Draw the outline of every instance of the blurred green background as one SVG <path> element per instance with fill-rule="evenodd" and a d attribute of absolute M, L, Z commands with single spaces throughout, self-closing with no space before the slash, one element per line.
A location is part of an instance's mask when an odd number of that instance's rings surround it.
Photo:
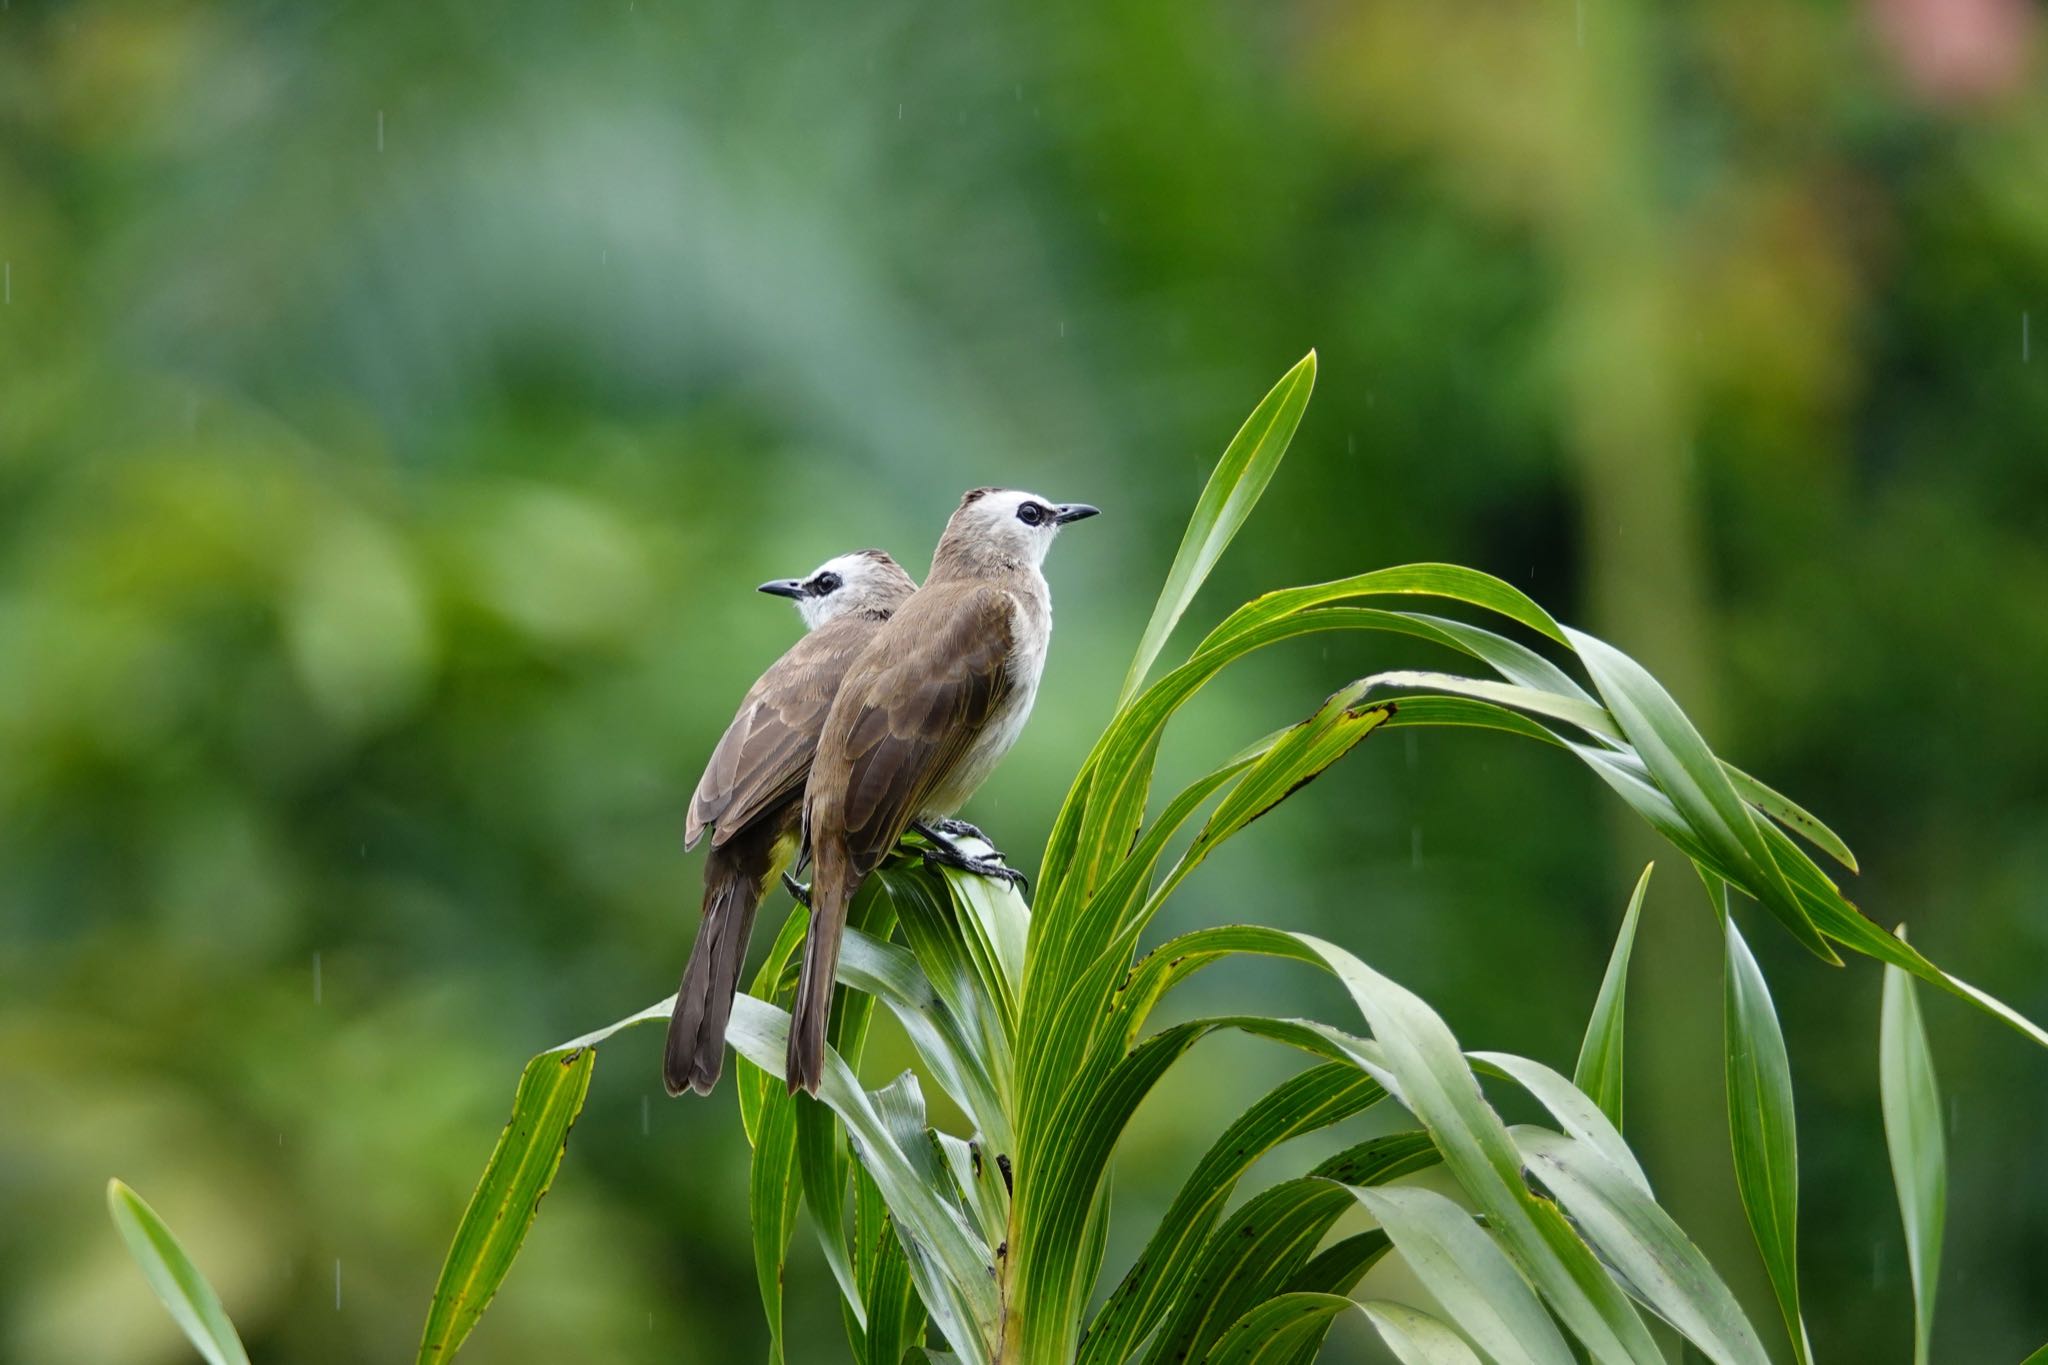
<path fill-rule="evenodd" d="M 1682 8 L 1599 0 L 1169 0 L 537 5 L 13 4 L 0 20 L 0 1358 L 132 1365 L 189 1358 L 105 1222 L 103 1180 L 127 1178 L 183 1233 L 262 1359 L 316 1363 L 409 1358 L 444 1248 L 530 1054 L 671 991 L 694 921 L 700 860 L 680 850 L 683 803 L 737 696 L 798 628 L 754 583 L 875 543 L 920 571 L 960 489 L 996 481 L 1105 507 L 1053 554 L 1060 634 L 1027 738 L 968 811 L 1030 868 L 1068 776 L 1101 723 L 1207 468 L 1265 387 L 1312 345 L 1322 378 L 1291 458 L 1192 613 L 1191 630 L 1259 590 L 1425 557 L 1485 567 L 1649 662 L 1726 753 L 1832 821 L 1865 861 L 1850 895 L 1956 972 L 2048 1019 L 2048 116 L 2038 8 L 2024 0 L 1749 0 Z M 1634 873 L 1658 850 L 1575 763 L 1499 737 L 1400 733 L 1370 744 L 1196 877 L 1158 931 L 1247 917 L 1330 935 L 1431 998 L 1465 1041 L 1569 1064 Z M 545 1218 L 465 1358 L 487 1362 L 748 1360 L 764 1347 L 745 1234 L 745 1156 L 729 1085 L 707 1103 L 661 1097 L 654 1032 L 609 1047 Z M 1802 1118 L 1803 1264 L 1822 1359 L 1905 1361 L 1911 1308 L 1875 1093 L 1876 969 L 1822 967 L 1760 919 L 1752 934 L 1785 1015 Z M 1936 1358 L 2010 1362 L 2048 1338 L 2048 1058 L 1977 1013 L 1929 998 L 1955 1169 Z M 1631 991 L 1630 1124 L 1666 1197 L 1779 1339 L 1727 1172 L 1715 935 L 1699 888 L 1666 851 Z M 1272 1049 L 1219 1043 L 1142 1111 L 1120 1166 L 1114 1268 L 1231 1108 L 1295 1065 Z M 1168 773 L 1221 757 L 1371 668 L 1441 662 L 1414 641 L 1278 649 L 1227 678 L 1176 727 Z M 843 1359 L 831 1280 L 804 1239 L 792 1270 L 795 1361 Z M 1344 1017 L 1342 1000 L 1282 969 L 1204 976 L 1209 998 Z M 1329 1360 L 1376 1360 L 1363 1329 L 1339 1328 Z M 885 1078 L 908 1054 L 884 1034 L 869 1069 Z"/>

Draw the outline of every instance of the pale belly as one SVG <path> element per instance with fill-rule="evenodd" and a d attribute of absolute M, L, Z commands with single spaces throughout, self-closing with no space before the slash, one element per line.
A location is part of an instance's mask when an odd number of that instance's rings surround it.
<path fill-rule="evenodd" d="M 1014 687 L 1001 710 L 994 715 L 951 771 L 933 792 L 918 816 L 928 821 L 949 817 L 957 813 L 991 773 L 1015 742 L 1029 717 L 1035 698 L 1037 679 L 1035 672 L 1027 684 Z"/>

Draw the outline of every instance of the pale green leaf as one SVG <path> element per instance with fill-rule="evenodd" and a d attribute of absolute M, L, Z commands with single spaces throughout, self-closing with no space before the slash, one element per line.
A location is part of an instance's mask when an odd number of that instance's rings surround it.
<path fill-rule="evenodd" d="M 1788 1056 L 1768 987 L 1732 916 L 1724 906 L 1722 916 L 1726 946 L 1724 1022 L 1727 1099 L 1738 1191 L 1784 1318 L 1797 1360 L 1807 1362 L 1811 1355 L 1800 1310 L 1797 1264 L 1797 1155 L 1796 1126 Z"/>
<path fill-rule="evenodd" d="M 1535 1294 L 1505 1254 L 1466 1211 L 1444 1196 L 1419 1187 L 1354 1190 L 1357 1199 L 1388 1233 L 1396 1249 L 1450 1319 L 1479 1351 L 1502 1365 L 1572 1365 L 1572 1353 Z"/>
<path fill-rule="evenodd" d="M 139 1266 L 154 1293 L 189 1340 L 210 1365 L 249 1365 L 246 1352 L 218 1297 L 178 1240 L 154 1210 L 124 1183 L 115 1178 L 107 1183 L 109 1213 L 126 1247 Z"/>
<path fill-rule="evenodd" d="M 1915 1303 L 1915 1365 L 1928 1364 L 1946 1212 L 1947 1168 L 1941 1104 L 1932 1057 L 1911 979 L 1901 968 L 1887 966 L 1884 973 L 1880 1035 L 1880 1083 L 1885 1132 L 1905 1236 Z"/>

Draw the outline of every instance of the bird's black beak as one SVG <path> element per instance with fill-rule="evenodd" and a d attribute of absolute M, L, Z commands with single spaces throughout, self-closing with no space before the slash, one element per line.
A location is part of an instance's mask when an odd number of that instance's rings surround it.
<path fill-rule="evenodd" d="M 1100 509 L 1094 506 L 1082 503 L 1059 504 L 1055 511 L 1055 523 L 1062 525 L 1099 515 Z"/>
<path fill-rule="evenodd" d="M 793 599 L 801 599 L 805 594 L 802 580 L 796 579 L 770 580 L 761 584 L 757 590 L 762 593 Z"/>

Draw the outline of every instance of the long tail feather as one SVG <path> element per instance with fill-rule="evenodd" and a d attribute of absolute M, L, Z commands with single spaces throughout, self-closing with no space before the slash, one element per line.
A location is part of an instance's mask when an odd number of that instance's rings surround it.
<path fill-rule="evenodd" d="M 760 874 L 723 850 L 714 850 L 706 868 L 706 887 L 701 924 L 682 977 L 664 1054 L 664 1083 L 670 1095 L 681 1095 L 687 1088 L 708 1095 L 722 1072 L 727 1026 L 757 908 L 765 891 Z"/>
<path fill-rule="evenodd" d="M 861 879 L 847 867 L 843 849 L 817 850 L 812 890 L 812 906 L 801 971 L 792 1011 L 785 1075 L 790 1094 L 802 1090 L 815 1095 L 822 1080 L 827 1030 L 843 934 L 849 907 Z"/>

